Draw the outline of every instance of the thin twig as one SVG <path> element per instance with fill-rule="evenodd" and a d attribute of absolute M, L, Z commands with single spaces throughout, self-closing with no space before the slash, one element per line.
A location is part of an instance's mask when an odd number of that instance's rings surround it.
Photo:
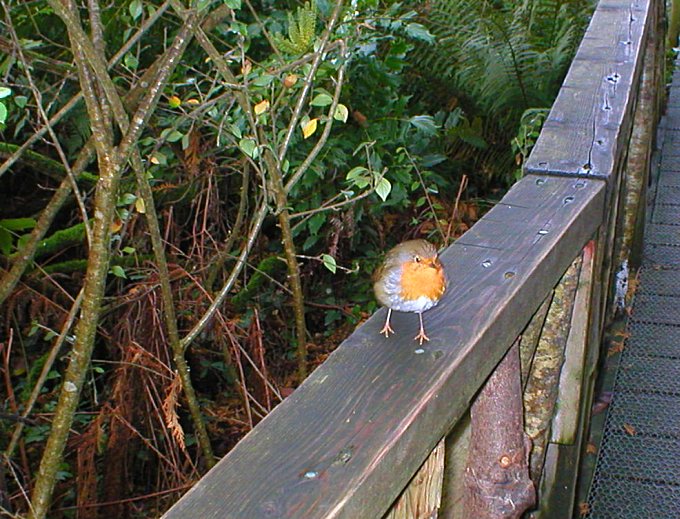
<path fill-rule="evenodd" d="M 63 325 L 59 335 L 56 339 L 45 361 L 28 399 L 24 405 L 24 409 L 21 415 L 24 418 L 28 417 L 31 413 L 35 404 L 41 393 L 44 385 L 63 344 L 67 339 L 71 328 L 75 320 L 81 305 L 83 294 L 82 288 L 73 304 Z M 17 423 L 12 434 L 9 444 L 5 451 L 5 457 L 11 458 L 22 434 L 24 423 Z"/>
<path fill-rule="evenodd" d="M 440 222 L 437 216 L 433 203 L 430 197 L 427 185 L 426 185 L 418 166 L 406 148 L 402 148 L 412 166 L 416 172 L 423 190 L 431 212 L 432 217 L 435 221 L 436 227 L 439 232 L 442 239 L 445 240 L 446 236 L 444 232 Z"/>
<path fill-rule="evenodd" d="M 451 239 L 451 235 L 453 231 L 453 225 L 458 217 L 458 211 L 459 205 L 462 195 L 466 188 L 468 183 L 468 179 L 467 175 L 463 174 L 459 187 L 452 212 L 449 222 L 446 234 L 445 245 L 449 244 Z"/>

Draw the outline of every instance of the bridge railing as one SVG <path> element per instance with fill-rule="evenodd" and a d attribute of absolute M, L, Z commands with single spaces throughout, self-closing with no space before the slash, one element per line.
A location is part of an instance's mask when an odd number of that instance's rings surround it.
<path fill-rule="evenodd" d="M 644 211 L 644 192 L 663 76 L 663 3 L 659 0 L 601 0 L 532 154 L 525 167 L 525 175 L 497 205 L 440 256 L 450 278 L 450 287 L 438 307 L 424 314 L 430 341 L 421 347 L 411 339 L 418 322 L 416 314 L 393 314 L 394 335 L 386 340 L 378 333 L 385 316 L 383 309 L 361 326 L 290 396 L 275 409 L 165 514 L 164 518 L 292 518 L 469 517 L 516 517 L 530 505 L 536 488 L 539 513 L 550 509 L 549 517 L 571 517 L 577 468 L 589 412 L 602 329 L 610 312 L 614 274 L 632 248 L 636 220 Z"/>

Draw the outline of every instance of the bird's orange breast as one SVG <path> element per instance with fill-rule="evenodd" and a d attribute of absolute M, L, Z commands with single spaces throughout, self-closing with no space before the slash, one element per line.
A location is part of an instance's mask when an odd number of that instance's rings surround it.
<path fill-rule="evenodd" d="M 402 272 L 400 282 L 401 287 L 400 296 L 405 300 L 416 300 L 423 296 L 435 301 L 439 300 L 446 288 L 446 278 L 443 269 L 441 265 L 433 266 L 421 263 L 408 262 L 402 268 Z"/>

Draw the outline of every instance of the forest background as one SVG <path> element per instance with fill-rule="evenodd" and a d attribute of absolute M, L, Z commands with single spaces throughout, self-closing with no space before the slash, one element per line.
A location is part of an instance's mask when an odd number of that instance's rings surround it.
<path fill-rule="evenodd" d="M 570 63 L 596 2 L 592 0 L 433 0 L 425 2 L 362 0 L 300 2 L 265 0 L 2 0 L 0 39 L 0 400 L 0 508 L 11 517 L 157 517 L 306 377 L 375 308 L 370 277 L 385 250 L 406 238 L 427 238 L 443 248 L 467 230 L 517 178 Z"/>

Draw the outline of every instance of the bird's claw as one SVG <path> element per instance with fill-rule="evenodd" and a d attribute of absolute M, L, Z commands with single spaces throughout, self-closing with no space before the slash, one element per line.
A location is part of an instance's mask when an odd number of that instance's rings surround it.
<path fill-rule="evenodd" d="M 387 338 L 389 338 L 390 333 L 394 334 L 395 333 L 388 321 L 380 331 L 379 333 L 383 335 Z"/>
<path fill-rule="evenodd" d="M 429 342 L 429 337 L 425 334 L 424 330 L 421 330 L 417 336 L 413 339 L 419 341 L 419 345 L 422 345 L 424 340 Z"/>

